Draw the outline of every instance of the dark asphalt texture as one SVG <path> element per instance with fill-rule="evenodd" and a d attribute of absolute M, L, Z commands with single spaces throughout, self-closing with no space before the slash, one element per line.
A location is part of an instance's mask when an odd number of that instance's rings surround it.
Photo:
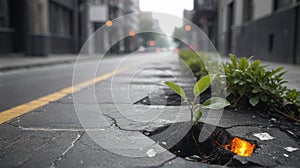
<path fill-rule="evenodd" d="M 57 91 L 64 88 L 72 85 L 72 81 L 74 66 L 73 62 L 69 64 L 55 65 L 51 66 L 37 67 L 29 69 L 19 69 L 15 71 L 8 71 L 0 73 L 0 94 L 1 92 L 0 101 L 0 111 L 2 111 L 13 107 L 30 101 L 46 95 Z M 78 79 L 75 83 L 81 82 L 93 78 L 90 76 L 86 76 L 85 74 L 90 71 L 94 70 L 100 60 L 92 60 L 90 61 L 81 61 L 78 65 L 81 71 L 80 79 Z M 119 62 L 120 58 L 111 58 L 107 59 L 101 63 L 101 71 L 99 71 L 97 75 L 111 71 L 116 67 Z"/>
<path fill-rule="evenodd" d="M 192 87 L 195 81 L 190 73 L 186 72 L 180 64 L 177 57 L 168 53 L 149 53 L 133 55 L 124 60 L 124 56 L 104 59 L 98 67 L 99 61 L 95 60 L 80 62 L 75 71 L 77 78 L 73 78 L 74 64 L 55 65 L 14 71 L 9 71 L 0 74 L 0 86 L 1 96 L 0 107 L 2 111 L 59 90 L 72 85 L 72 80 L 76 84 L 97 76 L 114 70 L 121 62 L 121 67 L 137 64 L 149 60 L 144 64 L 127 70 L 95 85 L 53 102 L 0 125 L 0 167 L 98 167 L 102 168 L 123 167 L 219 167 L 220 166 L 188 161 L 177 157 L 160 146 L 149 138 L 143 135 L 140 131 L 150 131 L 169 122 L 179 122 L 188 121 L 190 117 L 186 106 L 164 106 L 157 103 L 153 107 L 134 103 L 148 96 L 150 101 L 164 101 L 165 95 L 161 81 L 176 81 L 186 88 Z M 258 141 L 259 147 L 255 152 L 253 156 L 246 159 L 236 157 L 236 161 L 243 162 L 246 167 L 250 165 L 272 167 L 300 167 L 300 151 L 289 152 L 283 149 L 287 147 L 299 148 L 299 146 L 287 130 L 282 130 L 272 124 L 273 119 L 259 116 L 256 112 L 225 110 L 218 125 L 225 128 L 233 135 Z M 213 123 L 219 119 L 217 114 L 212 113 L 208 114 L 204 111 L 201 121 L 207 123 Z M 276 139 L 268 141 L 261 141 L 252 135 L 259 132 L 267 132 Z M 148 148 L 158 152 L 155 156 L 149 158 Z"/>
<path fill-rule="evenodd" d="M 93 141 L 83 128 L 75 111 L 73 99 L 75 94 L 82 98 L 76 102 L 80 104 L 80 112 L 94 114 L 94 110 L 98 103 L 102 104 L 102 108 L 110 114 L 119 114 L 114 106 L 110 106 L 115 102 L 121 102 L 128 110 L 132 104 L 131 100 L 136 101 L 146 95 L 151 89 L 160 85 L 161 79 L 155 75 L 151 78 L 139 75 L 139 71 L 132 67 L 127 72 L 120 74 L 118 79 L 114 76 L 116 82 L 115 87 L 117 91 L 114 99 L 111 90 L 111 78 L 96 84 L 97 98 L 97 103 L 90 96 L 94 92 L 91 87 L 81 90 L 73 95 L 69 95 L 59 100 L 46 105 L 0 125 L 0 167 L 129 167 L 142 165 L 147 166 L 159 165 L 175 156 L 167 152 L 152 158 L 148 157 L 128 157 L 137 153 L 122 143 L 117 143 L 113 146 L 118 150 L 125 151 L 125 156 L 119 155 L 109 149 L 105 149 Z M 115 70 L 117 66 L 124 67 L 131 65 L 136 65 L 148 59 L 155 68 L 161 62 L 165 62 L 164 54 L 146 54 L 132 55 L 125 60 L 123 56 L 104 59 L 99 65 L 99 60 L 88 61 L 80 62 L 74 72 L 74 64 L 70 64 L 49 66 L 20 70 L 3 72 L 0 76 L 1 80 L 1 111 L 5 110 L 38 98 L 72 85 L 72 81 L 76 84 Z M 116 127 L 112 118 L 107 118 L 105 122 L 101 116 L 97 122 L 89 122 L 96 131 L 100 131 L 98 135 L 103 135 L 106 144 L 112 144 L 111 138 L 115 140 L 112 127 Z M 135 134 L 145 140 L 133 145 L 133 147 L 139 149 L 139 144 L 147 144 L 157 148 L 162 149 L 151 140 L 143 135 L 137 128 L 141 128 L 140 125 L 135 128 L 137 131 L 133 131 L 122 130 L 123 134 L 129 134 L 120 136 L 130 139 L 130 135 Z M 130 100 L 122 101 L 129 91 L 123 89 L 127 87 L 131 77 L 140 79 L 134 81 L 132 86 L 133 92 L 130 96 Z M 73 78 L 73 72 L 76 73 L 76 79 Z M 100 132 L 104 130 L 109 130 L 104 134 Z M 150 64 L 144 64 L 142 68 Z M 140 153 L 145 154 L 147 150 Z M 152 74 L 150 71 L 146 75 Z M 128 122 L 123 124 L 128 126 Z M 146 127 L 147 123 L 142 124 Z"/>

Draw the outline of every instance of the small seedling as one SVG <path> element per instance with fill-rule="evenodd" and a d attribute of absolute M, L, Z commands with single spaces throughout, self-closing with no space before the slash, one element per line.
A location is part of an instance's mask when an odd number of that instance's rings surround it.
<path fill-rule="evenodd" d="M 206 100 L 203 104 L 196 102 L 198 98 L 203 92 L 207 90 L 216 76 L 215 74 L 210 74 L 212 75 L 207 75 L 201 78 L 194 86 L 193 93 L 194 93 L 194 97 L 193 101 L 188 100 L 188 99 L 183 89 L 178 85 L 172 82 L 164 82 L 164 84 L 165 84 L 176 93 L 183 98 L 184 102 L 186 102 L 190 110 L 191 116 L 191 122 L 194 122 L 196 125 L 202 116 L 202 109 L 221 109 L 225 107 L 230 105 L 230 104 L 227 100 L 220 97 L 213 97 L 209 99 Z"/>

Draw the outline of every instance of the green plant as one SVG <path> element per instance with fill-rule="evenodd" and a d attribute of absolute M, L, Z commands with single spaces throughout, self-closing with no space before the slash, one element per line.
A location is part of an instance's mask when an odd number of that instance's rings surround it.
<path fill-rule="evenodd" d="M 202 108 L 211 109 L 221 109 L 231 104 L 225 99 L 218 97 L 213 97 L 205 101 L 203 104 L 196 102 L 199 96 L 206 90 L 207 90 L 216 76 L 215 74 L 211 74 L 213 75 L 208 75 L 204 76 L 199 80 L 195 84 L 193 89 L 194 97 L 193 101 L 188 100 L 188 99 L 183 89 L 178 85 L 172 82 L 164 82 L 166 85 L 176 93 L 181 96 L 184 101 L 185 102 L 186 102 L 190 110 L 191 116 L 191 122 L 194 122 L 194 124 L 197 124 L 200 119 L 202 115 Z"/>
<path fill-rule="evenodd" d="M 204 75 L 208 74 L 208 72 L 218 74 L 222 74 L 224 69 L 226 80 L 226 84 L 225 88 L 226 94 L 226 98 L 231 101 L 233 107 L 237 106 L 243 100 L 248 101 L 251 106 L 259 106 L 268 108 L 272 111 L 282 112 L 289 115 L 293 114 L 300 117 L 300 91 L 288 89 L 284 84 L 288 82 L 283 79 L 283 75 L 287 72 L 281 67 L 270 70 L 267 65 L 262 65 L 260 60 L 251 61 L 252 57 L 237 59 L 235 55 L 229 54 L 231 61 L 219 66 L 219 64 L 213 55 L 187 50 L 179 52 L 179 55 L 185 62 L 193 72 L 197 78 Z M 216 78 L 222 80 L 215 80 L 214 84 L 221 86 L 224 86 L 223 79 L 223 75 L 220 75 Z M 222 93 L 224 90 L 216 91 L 214 92 Z"/>
<path fill-rule="evenodd" d="M 285 102 L 284 107 L 289 110 L 288 108 L 292 108 L 290 109 L 298 112 L 297 116 L 298 115 L 300 114 L 300 91 L 298 91 L 295 89 L 288 89 L 284 97 L 285 98 Z"/>
<path fill-rule="evenodd" d="M 288 114 L 290 117 L 292 113 L 295 117 L 300 115 L 300 92 L 295 89 L 289 89 L 283 84 L 288 83 L 281 77 L 288 71 L 283 71 L 283 66 L 275 69 L 269 70 L 266 69 L 267 66 L 262 66 L 260 60 L 256 60 L 252 63 L 250 63 L 251 57 L 247 59 L 244 57 L 239 60 L 234 55 L 230 54 L 231 62 L 224 64 L 224 69 L 226 76 L 226 97 L 230 96 L 233 97 L 233 106 L 236 106 L 242 98 L 247 99 L 249 103 L 253 106 L 257 106 L 259 103 L 269 108 L 273 111 L 275 111 Z"/>
<path fill-rule="evenodd" d="M 221 64 L 216 60 L 219 58 L 218 54 L 214 53 L 210 53 L 198 52 L 191 50 L 184 50 L 179 52 L 179 56 L 185 63 L 193 73 L 194 73 L 195 77 L 200 78 L 200 77 L 208 74 L 209 73 L 221 74 L 219 73 L 222 72 L 223 72 L 222 66 L 220 66 Z"/>
<path fill-rule="evenodd" d="M 248 60 L 244 57 L 238 60 L 234 55 L 230 54 L 231 62 L 224 64 L 224 69 L 226 76 L 227 87 L 226 88 L 226 96 L 233 95 L 234 99 L 233 106 L 236 106 L 239 101 L 243 98 L 247 98 L 249 102 L 252 106 L 256 106 L 261 102 L 273 108 L 276 108 L 283 105 L 283 100 L 282 98 L 287 89 L 286 86 L 281 85 L 287 82 L 281 77 L 287 72 L 282 72 L 283 66 L 276 69 L 269 71 L 265 69 L 268 66 L 261 66 L 260 60 L 257 60 L 250 64 L 251 57 Z"/>
<path fill-rule="evenodd" d="M 207 73 L 207 70 L 205 69 L 205 65 L 201 58 L 199 57 L 199 53 L 196 52 L 191 50 L 184 50 L 179 52 L 179 56 L 186 64 L 195 75 L 197 77 L 208 74 Z"/>

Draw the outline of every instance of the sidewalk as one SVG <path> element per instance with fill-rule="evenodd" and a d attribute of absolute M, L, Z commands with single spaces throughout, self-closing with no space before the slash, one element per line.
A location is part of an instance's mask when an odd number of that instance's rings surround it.
<path fill-rule="evenodd" d="M 262 61 L 263 65 L 264 64 L 270 65 L 268 66 L 273 69 L 274 68 L 282 66 L 284 66 L 284 70 L 285 70 L 289 71 L 282 77 L 287 81 L 288 81 L 288 84 L 286 84 L 289 88 L 293 89 L 294 88 L 298 90 L 300 90 L 300 65 L 287 64 L 283 64 L 276 62 L 272 62 Z"/>
<path fill-rule="evenodd" d="M 18 69 L 27 68 L 37 67 L 42 66 L 58 64 L 69 63 L 75 62 L 77 58 L 77 54 L 71 55 L 66 55 L 52 55 L 45 57 L 38 57 L 19 55 L 1 55 L 0 58 L 0 71 L 5 71 Z M 96 59 L 100 56 L 98 55 L 86 55 L 86 57 L 79 57 L 79 61 L 85 60 L 89 60 Z"/>

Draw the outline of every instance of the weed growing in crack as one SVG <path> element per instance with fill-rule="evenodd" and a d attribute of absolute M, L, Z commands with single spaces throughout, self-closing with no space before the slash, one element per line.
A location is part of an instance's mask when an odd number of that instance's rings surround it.
<path fill-rule="evenodd" d="M 198 122 L 202 116 L 202 109 L 221 109 L 225 107 L 230 105 L 230 104 L 227 100 L 220 97 L 214 97 L 207 99 L 203 104 L 196 102 L 198 98 L 203 92 L 207 90 L 210 85 L 217 75 L 213 74 L 209 74 L 211 75 L 206 75 L 204 76 L 199 80 L 197 82 L 194 86 L 193 93 L 194 93 L 194 97 L 193 101 L 190 101 L 187 97 L 183 89 L 178 85 L 172 82 L 164 82 L 165 86 L 166 85 L 176 93 L 183 98 L 184 102 L 186 102 L 190 110 L 191 116 L 191 122 L 194 122 L 194 125 L 198 123 Z"/>
<path fill-rule="evenodd" d="M 226 95 L 233 98 L 232 106 L 237 106 L 241 99 L 246 99 L 252 106 L 256 106 L 260 104 L 265 105 L 274 111 L 280 112 L 281 111 L 290 115 L 295 116 L 299 116 L 300 110 L 300 92 L 295 89 L 289 89 L 283 84 L 288 83 L 281 77 L 288 71 L 283 71 L 284 67 L 279 67 L 275 69 L 269 70 L 266 69 L 267 66 L 262 66 L 260 60 L 256 60 L 250 64 L 251 57 L 247 59 L 244 57 L 238 60 L 234 54 L 230 54 L 231 62 L 224 64 L 224 69 L 226 76 L 227 85 L 226 90 Z"/>

